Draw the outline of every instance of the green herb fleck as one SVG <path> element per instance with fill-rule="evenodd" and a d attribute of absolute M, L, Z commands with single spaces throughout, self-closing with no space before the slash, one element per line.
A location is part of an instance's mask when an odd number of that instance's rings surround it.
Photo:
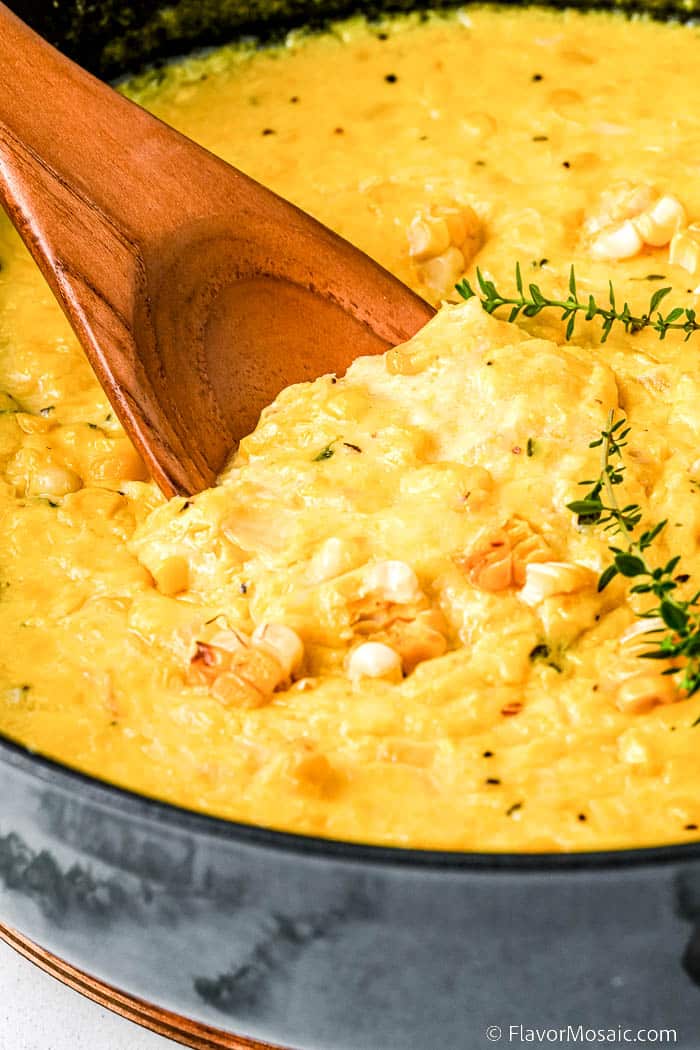
<path fill-rule="evenodd" d="M 552 653 L 550 647 L 545 643 L 539 643 L 533 647 L 529 654 L 529 659 L 531 663 L 542 662 L 559 673 L 562 673 L 562 668 L 552 657 Z"/>
<path fill-rule="evenodd" d="M 333 445 L 337 443 L 340 439 L 336 438 L 324 447 L 318 454 L 313 457 L 313 463 L 330 459 L 334 454 Z"/>
<path fill-rule="evenodd" d="M 533 438 L 529 437 L 527 441 L 526 451 L 527 457 L 532 458 L 535 453 L 535 442 Z"/>

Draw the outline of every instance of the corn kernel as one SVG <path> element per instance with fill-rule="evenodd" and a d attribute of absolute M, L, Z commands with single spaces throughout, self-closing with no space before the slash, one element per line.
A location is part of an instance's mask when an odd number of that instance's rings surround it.
<path fill-rule="evenodd" d="M 253 645 L 266 649 L 274 656 L 288 677 L 301 665 L 304 654 L 304 644 L 295 631 L 283 624 L 277 623 L 266 623 L 258 626 L 253 633 L 252 640 Z"/>
<path fill-rule="evenodd" d="M 403 604 L 419 600 L 423 595 L 418 579 L 413 569 L 407 563 L 396 560 L 389 560 L 375 563 L 368 568 L 364 575 L 364 585 L 367 591 L 375 592 L 383 597 L 386 601 Z"/>
<path fill-rule="evenodd" d="M 675 233 L 686 224 L 686 212 L 679 200 L 671 195 L 664 195 L 632 221 L 638 232 L 646 244 L 655 247 L 660 247 L 669 243 Z"/>
<path fill-rule="evenodd" d="M 47 465 L 33 472 L 29 479 L 28 494 L 45 497 L 60 497 L 79 490 L 82 486 L 82 481 L 78 474 L 67 467 Z"/>
<path fill-rule="evenodd" d="M 376 642 L 367 642 L 360 645 L 350 653 L 347 665 L 348 674 L 351 679 L 355 680 L 365 677 L 376 679 L 383 679 L 394 682 L 402 680 L 402 664 L 399 656 L 390 646 Z"/>
<path fill-rule="evenodd" d="M 693 275 L 700 271 L 700 225 L 694 224 L 685 229 L 678 231 L 671 240 L 669 248 L 669 263 L 680 266 L 688 272 Z"/>
<path fill-rule="evenodd" d="M 166 596 L 173 596 L 188 589 L 189 583 L 189 566 L 186 558 L 176 555 L 164 560 L 153 572 L 154 580 L 159 591 Z"/>

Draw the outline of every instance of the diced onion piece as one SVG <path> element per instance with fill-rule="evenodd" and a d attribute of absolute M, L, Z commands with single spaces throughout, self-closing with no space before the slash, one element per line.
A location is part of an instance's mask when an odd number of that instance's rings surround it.
<path fill-rule="evenodd" d="M 659 617 L 649 617 L 640 619 L 627 628 L 620 637 L 620 644 L 625 646 L 632 642 L 636 642 L 655 631 L 664 628 L 663 620 Z"/>
<path fill-rule="evenodd" d="M 412 567 L 403 561 L 395 560 L 388 560 L 375 563 L 367 568 L 364 577 L 364 585 L 367 591 L 376 592 L 387 601 L 400 604 L 406 604 L 420 599 L 423 595 L 418 579 Z"/>
<path fill-rule="evenodd" d="M 352 651 L 348 659 L 347 669 L 350 679 L 355 680 L 365 677 L 376 679 L 382 679 L 397 682 L 402 679 L 402 664 L 400 656 L 388 645 L 377 642 L 365 642 Z"/>

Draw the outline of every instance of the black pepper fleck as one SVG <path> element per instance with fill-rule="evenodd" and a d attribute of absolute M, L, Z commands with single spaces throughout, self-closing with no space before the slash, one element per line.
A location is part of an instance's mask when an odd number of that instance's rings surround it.
<path fill-rule="evenodd" d="M 247 584 L 242 582 L 239 587 L 240 593 L 244 595 L 247 594 L 248 589 L 248 585 Z"/>
<path fill-rule="evenodd" d="M 271 128 L 267 128 L 263 129 L 261 134 L 264 136 L 269 136 L 275 134 L 275 130 Z"/>
<path fill-rule="evenodd" d="M 543 75 L 538 73 L 532 75 L 532 81 L 534 82 L 538 82 L 543 80 Z"/>
<path fill-rule="evenodd" d="M 487 750 L 483 752 L 482 757 L 487 758 L 493 757 L 494 753 L 490 750 Z"/>
<path fill-rule="evenodd" d="M 487 778 L 485 782 L 490 785 L 500 785 L 502 781 L 498 778 Z"/>
<path fill-rule="evenodd" d="M 385 81 L 392 84 L 397 82 L 398 78 L 396 74 L 390 73 L 385 76 Z"/>
<path fill-rule="evenodd" d="M 685 830 L 696 830 L 698 829 L 698 825 L 694 823 L 690 823 L 685 825 Z"/>
<path fill-rule="evenodd" d="M 579 813 L 577 816 L 578 821 L 580 822 L 584 822 L 588 819 L 584 813 Z"/>
<path fill-rule="evenodd" d="M 569 169 L 571 166 L 570 162 L 566 161 L 564 161 L 562 165 L 564 168 Z"/>

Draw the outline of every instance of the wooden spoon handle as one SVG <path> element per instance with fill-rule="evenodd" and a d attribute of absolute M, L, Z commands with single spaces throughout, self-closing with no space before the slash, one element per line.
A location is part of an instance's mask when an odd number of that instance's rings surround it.
<path fill-rule="evenodd" d="M 254 426 L 260 411 L 287 384 L 345 368 L 360 353 L 376 353 L 409 337 L 429 319 L 433 310 L 380 266 L 306 214 L 142 110 L 59 54 L 0 4 L 0 198 L 67 315 L 121 421 L 165 494 L 196 492 L 214 482 L 240 438 Z"/>
<path fill-rule="evenodd" d="M 166 141 L 173 163 L 162 168 L 163 198 L 169 199 L 169 183 L 177 180 L 177 146 L 186 151 L 189 142 L 58 52 L 0 3 L 0 68 L 3 74 L 0 89 L 0 169 L 12 195 L 14 188 L 12 157 L 20 143 L 38 166 L 109 215 L 118 216 L 120 226 L 140 231 L 144 198 L 151 199 L 160 223 L 159 196 L 153 185 L 151 159 Z"/>
<path fill-rule="evenodd" d="M 148 449 L 154 440 L 167 447 L 174 463 L 187 452 L 152 391 L 152 405 L 142 396 L 150 384 L 139 357 L 133 333 L 133 319 L 146 292 L 145 268 L 140 250 L 136 205 L 155 196 L 152 187 L 139 186 L 142 171 L 132 151 L 148 151 L 151 118 L 56 51 L 0 3 L 0 67 L 4 71 L 0 88 L 0 199 L 71 323 L 117 413 L 154 473 L 159 469 Z M 128 133 L 135 120 L 144 124 L 142 138 Z M 167 482 L 171 492 L 180 487 L 180 478 Z M 126 166 L 120 163 L 126 151 L 131 151 Z"/>

